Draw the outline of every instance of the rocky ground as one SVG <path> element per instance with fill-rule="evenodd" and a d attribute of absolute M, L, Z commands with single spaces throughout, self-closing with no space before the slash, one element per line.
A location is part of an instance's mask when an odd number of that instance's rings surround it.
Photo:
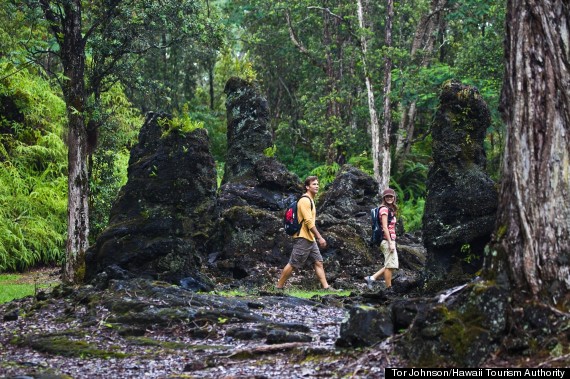
<path fill-rule="evenodd" d="M 0 305 L 0 378 L 36 379 L 81 378 L 374 378 L 384 378 L 385 367 L 406 367 L 406 362 L 394 352 L 401 336 L 397 334 L 370 348 L 342 348 L 335 346 L 342 323 L 352 305 L 362 301 L 367 289 L 356 290 L 348 297 L 326 292 L 307 300 L 280 293 L 258 291 L 255 295 L 228 297 L 211 294 L 197 294 L 166 283 L 135 280 L 126 282 L 116 281 L 103 290 L 87 286 L 76 288 L 56 287 L 50 292 Z M 508 357 L 498 352 L 489 358 L 482 367 L 565 367 L 570 360 L 570 354 L 563 349 L 557 356 L 523 355 Z M 44 279 L 53 280 L 53 274 L 43 272 Z"/>
<path fill-rule="evenodd" d="M 384 376 L 384 368 L 401 366 L 399 359 L 392 354 L 391 339 L 372 349 L 341 349 L 335 347 L 341 323 L 346 314 L 345 298 L 334 294 L 324 294 L 308 301 L 284 294 L 263 293 L 229 300 L 213 295 L 198 295 L 173 289 L 164 283 L 151 285 L 138 283 L 132 287 L 128 284 L 121 284 L 102 294 L 90 289 L 81 289 L 71 293 L 55 289 L 58 293 L 17 300 L 0 306 L 0 344 L 0 377 L 7 378 L 290 378 L 331 377 L 380 378 Z M 222 310 L 222 306 L 233 310 L 229 313 Z"/>

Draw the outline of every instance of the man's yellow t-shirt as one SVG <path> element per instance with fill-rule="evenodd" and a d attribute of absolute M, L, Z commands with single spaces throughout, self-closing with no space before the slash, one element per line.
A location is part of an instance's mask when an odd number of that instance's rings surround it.
<path fill-rule="evenodd" d="M 297 205 L 297 215 L 299 223 L 303 222 L 300 232 L 293 238 L 298 238 L 302 237 L 310 241 L 315 241 L 315 237 L 310 229 L 315 226 L 316 214 L 316 208 L 314 205 L 311 207 L 312 200 L 306 196 L 300 198 Z"/>

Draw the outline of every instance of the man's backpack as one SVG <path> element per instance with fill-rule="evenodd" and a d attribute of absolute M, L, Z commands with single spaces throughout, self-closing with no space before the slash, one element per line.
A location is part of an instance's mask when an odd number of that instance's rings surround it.
<path fill-rule="evenodd" d="M 290 204 L 287 208 L 284 215 L 284 220 L 283 220 L 285 232 L 289 235 L 293 236 L 299 232 L 303 223 L 299 223 L 297 215 L 297 205 L 300 198 Z M 311 212 L 313 209 L 313 203 L 311 200 Z M 309 198 L 308 196 L 304 195 L 300 197 L 305 197 Z"/>
<path fill-rule="evenodd" d="M 384 234 L 379 216 L 379 213 L 382 206 L 371 209 L 370 212 L 371 218 L 372 232 L 369 244 L 372 246 L 379 245 L 384 238 Z M 390 224 L 394 216 L 392 211 L 389 207 L 385 207 L 388 208 L 388 218 L 387 222 Z"/>

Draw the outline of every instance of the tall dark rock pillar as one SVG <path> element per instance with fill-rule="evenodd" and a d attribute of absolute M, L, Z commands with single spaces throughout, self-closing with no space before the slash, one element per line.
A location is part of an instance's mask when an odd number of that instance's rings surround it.
<path fill-rule="evenodd" d="M 264 150 L 273 145 L 272 133 L 269 128 L 269 111 L 267 100 L 262 96 L 254 85 L 240 78 L 232 77 L 227 82 L 224 91 L 227 97 L 226 103 L 227 123 L 227 156 L 224 173 L 223 184 L 245 176 L 252 177 L 255 163 L 264 158 Z"/>
<path fill-rule="evenodd" d="M 109 226 L 101 233 L 96 242 L 87 252 L 86 265 L 86 280 L 91 280 L 104 271 L 110 277 L 118 275 L 154 278 L 177 283 L 193 283 L 203 287 L 206 283 L 201 283 L 199 271 L 202 263 L 203 247 L 209 237 L 209 233 L 217 217 L 216 198 L 217 177 L 214 160 L 209 148 L 209 140 L 206 130 L 198 129 L 188 133 L 181 132 L 177 129 L 169 129 L 168 117 L 150 112 L 140 132 L 138 144 L 133 147 L 129 161 L 128 182 L 121 190 L 111 210 Z"/>
<path fill-rule="evenodd" d="M 274 158 L 265 155 L 264 150 L 273 145 L 272 135 L 269 124 L 269 111 L 266 99 L 261 94 L 255 85 L 242 79 L 236 77 L 229 79 L 225 87 L 227 114 L 227 141 L 228 148 L 223 183 L 219 191 L 218 202 L 221 216 L 216 229 L 218 234 L 210 241 L 210 266 L 214 271 L 211 275 L 233 284 L 238 280 L 257 283 L 273 280 L 287 260 L 292 239 L 284 233 L 281 219 L 282 213 L 288 203 L 302 193 L 302 187 L 299 178 Z M 276 271 L 268 272 L 267 265 Z"/>
<path fill-rule="evenodd" d="M 445 278 L 450 279 L 450 274 L 457 274 L 460 279 L 464 279 L 481 268 L 484 247 L 489 240 L 494 227 L 498 198 L 497 191 L 494 183 L 485 172 L 486 158 L 483 146 L 486 131 L 490 124 L 490 115 L 488 107 L 475 87 L 465 86 L 456 81 L 449 81 L 443 85 L 440 97 L 440 104 L 432 130 L 433 144 L 433 164 L 429 171 L 427 184 L 428 192 L 425 204 L 423 223 L 423 237 L 428 256 L 427 263 L 427 272 L 433 277 L 439 279 Z"/>

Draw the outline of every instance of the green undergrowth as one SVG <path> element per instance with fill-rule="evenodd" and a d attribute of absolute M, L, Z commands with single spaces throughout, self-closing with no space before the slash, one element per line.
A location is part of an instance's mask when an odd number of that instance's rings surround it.
<path fill-rule="evenodd" d="M 15 72 L 11 64 L 0 62 L 0 76 L 5 77 L 0 83 L 0 97 L 3 109 L 10 109 L 10 113 L 0 116 L 0 205 L 0 271 L 21 271 L 40 264 L 60 263 L 64 256 L 65 246 L 67 199 L 67 148 L 64 141 L 61 137 L 66 121 L 65 103 L 53 89 L 50 82 L 24 70 Z"/>

